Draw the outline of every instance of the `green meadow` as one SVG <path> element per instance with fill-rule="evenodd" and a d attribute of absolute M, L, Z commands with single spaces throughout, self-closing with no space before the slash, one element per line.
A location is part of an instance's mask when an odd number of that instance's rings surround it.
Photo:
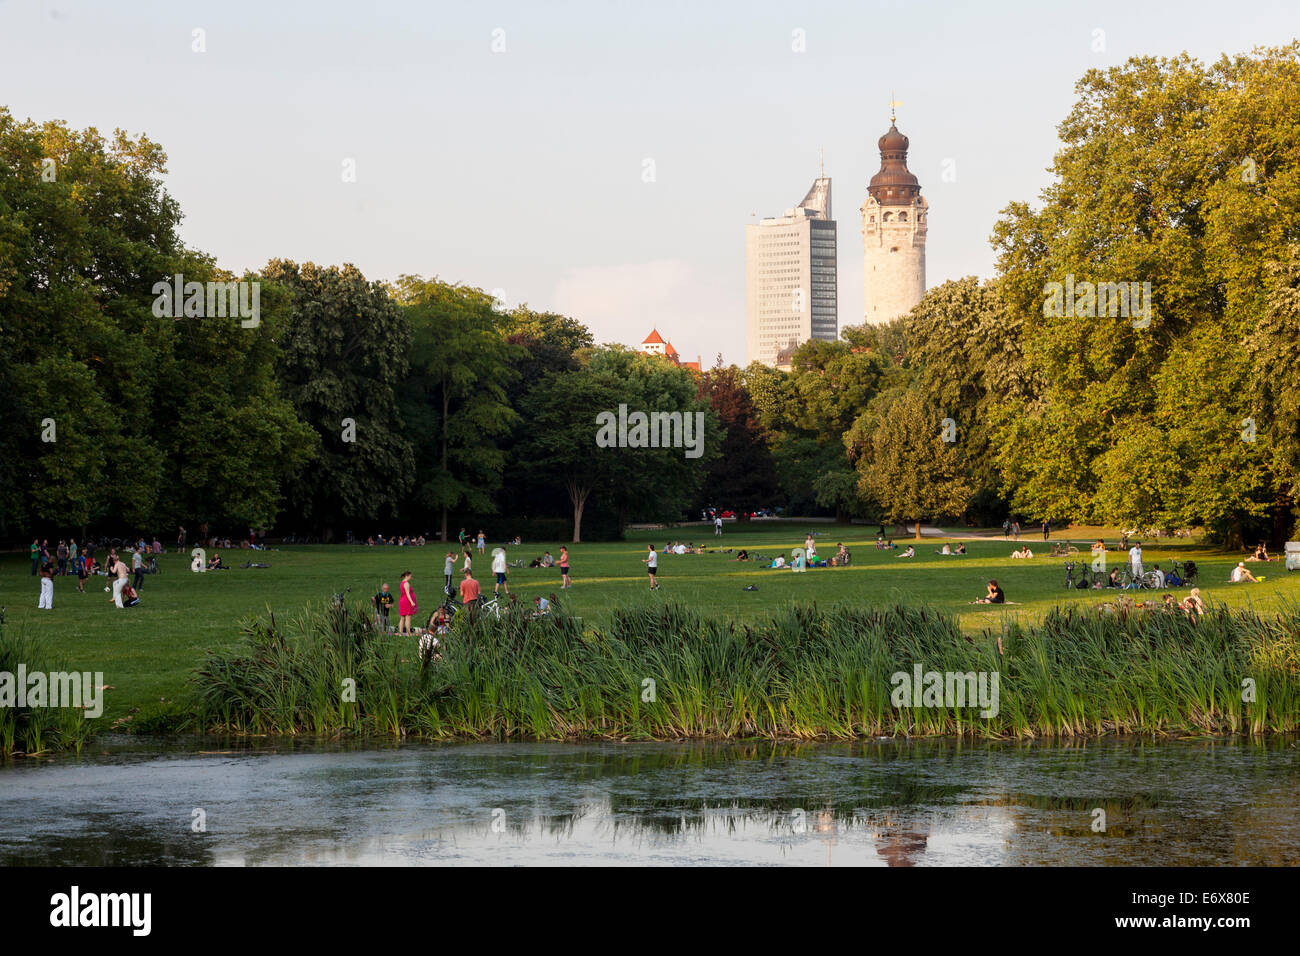
<path fill-rule="evenodd" d="M 1113 600 L 1118 592 L 1065 590 L 1064 558 L 1049 557 L 1040 534 L 1021 536 L 1036 554 L 1030 561 L 1009 558 L 1013 545 L 996 532 L 953 532 L 953 537 L 898 538 L 899 551 L 876 550 L 876 526 L 790 523 L 729 524 L 720 538 L 703 525 L 630 532 L 626 541 L 571 546 L 573 589 L 561 594 L 558 569 L 511 568 L 510 591 L 530 603 L 534 595 L 560 595 L 564 610 L 595 626 L 617 611 L 680 601 L 703 615 L 749 621 L 795 604 L 933 607 L 956 614 L 963 632 L 999 631 L 1010 620 L 1032 623 L 1055 606 L 1096 607 Z M 84 594 L 76 592 L 76 577 L 55 578 L 54 611 L 37 611 L 38 587 L 25 554 L 0 559 L 0 604 L 5 606 L 6 627 L 38 642 L 50 658 L 79 671 L 102 671 L 106 685 L 105 727 L 126 716 L 174 711 L 188 692 L 188 680 L 207 650 L 232 650 L 239 644 L 241 621 L 269 612 L 284 621 L 350 587 L 349 601 L 363 606 L 385 580 L 396 592 L 401 572 L 410 569 L 423 620 L 439 600 L 446 546 L 435 542 L 424 547 L 288 546 L 265 552 L 223 551 L 231 571 L 192 574 L 188 555 L 163 554 L 160 575 L 146 576 L 139 607 L 118 611 L 104 591 L 105 577 L 91 578 Z M 1207 601 L 1271 614 L 1300 592 L 1300 574 L 1288 575 L 1280 562 L 1247 565 L 1267 579 L 1260 584 L 1228 585 L 1229 570 L 1239 558 L 1183 538 L 1143 541 L 1146 566 L 1193 558 L 1202 570 L 1199 584 Z M 840 541 L 853 551 L 851 567 L 811 569 L 801 574 L 738 562 L 722 549 L 744 549 L 773 557 L 801 546 L 808 530 L 816 531 L 819 553 L 829 558 Z M 695 541 L 709 550 L 703 555 L 660 555 L 660 590 L 650 592 L 643 562 L 648 542 L 661 549 L 668 540 Z M 1070 540 L 1083 550 L 1074 560 L 1088 560 L 1087 547 L 1099 535 L 1114 549 L 1119 539 L 1114 529 L 1078 528 L 1054 533 L 1053 540 Z M 972 605 L 990 578 L 998 579 L 1011 603 L 1004 607 Z M 508 547 L 511 560 L 560 553 L 558 541 Z M 488 555 L 475 556 L 476 576 L 488 594 L 493 589 Z M 962 539 L 970 553 L 951 557 L 934 554 L 944 543 Z M 1122 565 L 1127 556 L 1111 549 L 1107 562 Z M 909 542 L 917 546 L 916 558 L 898 557 Z M 271 564 L 269 569 L 242 569 L 247 560 Z"/>

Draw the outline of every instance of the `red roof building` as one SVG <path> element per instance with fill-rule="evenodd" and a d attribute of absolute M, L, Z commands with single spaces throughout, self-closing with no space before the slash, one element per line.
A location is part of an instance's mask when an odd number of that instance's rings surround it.
<path fill-rule="evenodd" d="M 702 365 L 701 356 L 697 356 L 697 362 L 682 362 L 676 349 L 658 333 L 657 329 L 653 329 L 642 343 L 641 353 L 663 356 L 671 361 L 674 365 L 702 372 Z"/>

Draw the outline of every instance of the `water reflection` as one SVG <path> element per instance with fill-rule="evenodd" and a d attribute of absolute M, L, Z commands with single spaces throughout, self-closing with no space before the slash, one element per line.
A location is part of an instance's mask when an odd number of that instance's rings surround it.
<path fill-rule="evenodd" d="M 110 741 L 100 754 L 0 767 L 0 864 L 145 865 L 267 864 L 630 863 L 645 865 L 728 863 L 912 866 L 966 864 L 1260 864 L 1300 865 L 1300 750 L 1294 741 L 1161 741 L 1126 739 L 1057 744 L 887 740 L 830 745 L 796 743 L 571 745 L 522 743 L 368 747 L 259 742 L 253 749 L 226 741 L 182 741 L 144 746 L 133 740 Z M 195 832 L 194 813 L 202 809 L 207 829 Z"/>

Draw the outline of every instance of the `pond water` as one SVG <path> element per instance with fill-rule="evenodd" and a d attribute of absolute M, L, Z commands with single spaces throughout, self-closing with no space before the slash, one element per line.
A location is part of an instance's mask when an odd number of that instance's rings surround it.
<path fill-rule="evenodd" d="M 345 747 L 279 741 L 235 744 L 207 739 L 149 743 L 110 737 L 82 755 L 10 763 L 0 768 L 0 865 L 590 864 L 931 865 L 1300 865 L 1300 747 L 1295 739 L 1158 741 L 1127 739 L 1060 744 L 885 740 L 852 744 L 722 743 L 551 744 L 495 743 Z"/>

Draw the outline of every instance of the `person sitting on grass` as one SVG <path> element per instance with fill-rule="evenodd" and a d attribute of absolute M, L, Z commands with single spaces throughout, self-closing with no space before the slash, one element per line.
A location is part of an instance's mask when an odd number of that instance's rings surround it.
<path fill-rule="evenodd" d="M 1012 552 L 1010 557 L 1014 559 L 1028 559 L 1033 557 L 1033 554 L 1028 545 L 1024 545 L 1021 549 Z"/>
<path fill-rule="evenodd" d="M 747 550 L 742 549 L 733 560 L 736 561 L 749 561 L 750 559 Z"/>
<path fill-rule="evenodd" d="M 900 558 L 910 558 L 915 556 L 914 546 L 910 545 L 900 554 L 896 556 Z"/>
<path fill-rule="evenodd" d="M 1180 605 L 1183 610 L 1190 616 L 1195 619 L 1204 614 L 1205 610 L 1205 605 L 1201 596 L 1201 592 L 1199 587 L 1192 588 L 1188 597 Z"/>
<path fill-rule="evenodd" d="M 1257 583 L 1260 579 L 1253 575 L 1245 566 L 1244 562 L 1239 562 L 1237 566 L 1232 570 L 1231 577 L 1231 583 Z"/>
<path fill-rule="evenodd" d="M 212 570 L 227 569 L 227 568 L 223 563 L 219 552 L 214 552 L 213 556 L 209 559 L 207 566 L 207 570 L 212 571 Z"/>
<path fill-rule="evenodd" d="M 985 596 L 975 601 L 974 603 L 981 604 L 1001 604 L 1005 603 L 1005 594 L 998 584 L 996 580 L 990 580 L 987 585 L 987 591 Z"/>
<path fill-rule="evenodd" d="M 1109 574 L 1107 586 L 1113 588 L 1121 588 L 1123 584 L 1120 568 L 1113 568 Z"/>
<path fill-rule="evenodd" d="M 533 617 L 539 617 L 548 614 L 550 609 L 550 603 L 548 599 L 538 595 L 533 598 L 535 609 L 533 613 Z"/>
<path fill-rule="evenodd" d="M 437 635 L 447 635 L 450 631 L 450 625 L 451 619 L 449 613 L 445 604 L 437 607 L 430 617 L 428 624 L 428 630 Z"/>
<path fill-rule="evenodd" d="M 942 555 L 949 556 L 953 554 L 950 546 L 948 543 L 944 543 L 941 549 L 936 550 L 934 553 Z"/>
<path fill-rule="evenodd" d="M 1262 541 L 1257 547 L 1251 556 L 1246 558 L 1247 561 L 1258 562 L 1268 562 L 1274 559 L 1268 555 L 1265 544 Z"/>
<path fill-rule="evenodd" d="M 1163 600 L 1162 610 L 1175 611 L 1181 610 L 1181 606 L 1174 596 L 1170 593 L 1164 593 Z"/>
<path fill-rule="evenodd" d="M 959 543 L 956 548 L 954 552 L 955 555 L 966 555 L 966 549 L 965 544 Z"/>
<path fill-rule="evenodd" d="M 1159 564 L 1153 564 L 1153 571 L 1156 577 L 1156 588 L 1162 590 L 1166 587 L 1166 574 L 1161 569 Z"/>
<path fill-rule="evenodd" d="M 831 566 L 836 567 L 843 567 L 849 565 L 851 558 L 849 552 L 842 543 L 837 543 L 837 551 L 831 560 Z"/>
<path fill-rule="evenodd" d="M 535 557 L 528 565 L 529 568 L 539 568 L 544 566 L 540 558 Z"/>
<path fill-rule="evenodd" d="M 784 568 L 786 565 L 786 560 L 784 555 L 779 555 L 771 562 L 770 568 Z"/>

